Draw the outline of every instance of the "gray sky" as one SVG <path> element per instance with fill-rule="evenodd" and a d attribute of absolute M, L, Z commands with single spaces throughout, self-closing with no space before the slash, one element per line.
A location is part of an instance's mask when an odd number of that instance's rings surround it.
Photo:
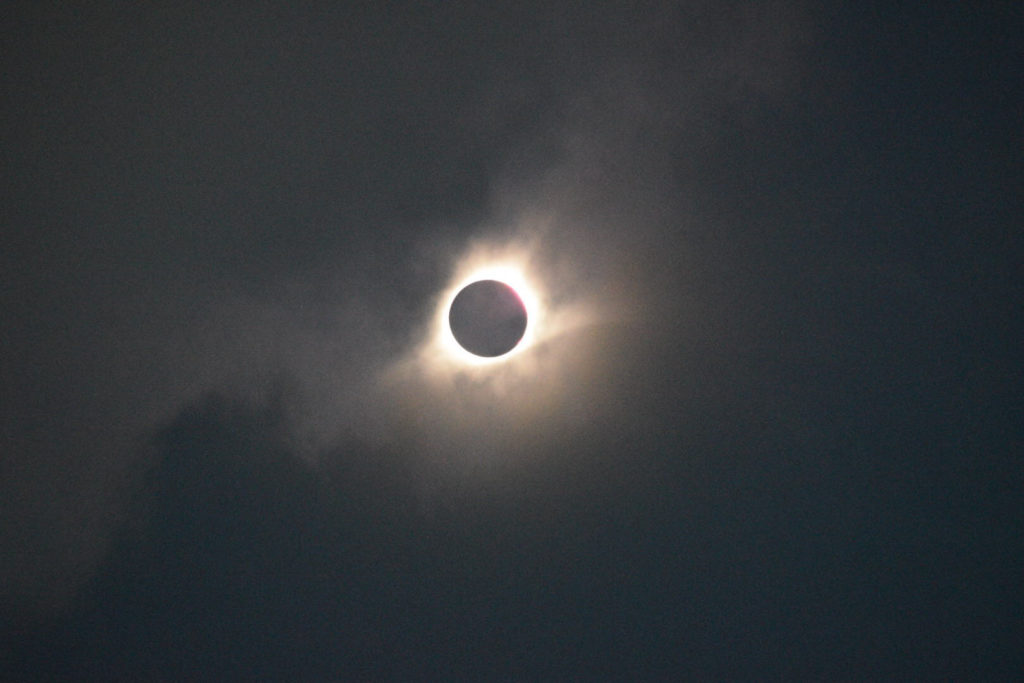
<path fill-rule="evenodd" d="M 548 553 L 541 575 L 555 593 L 552 614 L 569 614 L 569 566 L 599 552 L 606 590 L 627 595 L 653 580 L 652 566 L 672 566 L 669 597 L 649 594 L 602 614 L 640 626 L 623 638 L 676 647 L 641 635 L 658 621 L 658 603 L 708 609 L 707 638 L 733 642 L 754 670 L 804 675 L 908 673 L 931 660 L 930 673 L 1020 670 L 1010 620 L 1021 593 L 1007 583 L 1020 568 L 1020 410 L 1017 317 L 1020 197 L 1018 12 L 1001 7 L 874 12 L 852 6 L 763 2 L 505 6 L 339 5 L 22 7 L 4 19 L 3 365 L 0 590 L 15 634 L 31 621 L 45 634 L 87 623 L 80 596 L 93 595 L 122 563 L 125 528 L 174 547 L 175 536 L 138 510 L 165 509 L 161 483 L 180 454 L 221 453 L 191 432 L 198 424 L 235 425 L 235 417 L 203 412 L 211 394 L 227 405 L 256 444 L 281 439 L 279 456 L 346 497 L 359 487 L 338 472 L 384 471 L 366 487 L 370 510 L 399 509 L 398 529 L 439 531 L 477 560 L 485 537 L 518 519 L 534 541 L 578 529 L 589 541 Z M 451 287 L 477 267 L 509 263 L 529 276 L 542 314 L 529 348 L 505 363 L 468 367 L 439 350 L 437 321 Z M 652 539 L 632 568 L 609 563 L 629 537 Z M 705 648 L 694 673 L 733 674 L 722 651 Z M 587 511 L 595 507 L 635 526 L 607 537 Z M 769 665 L 801 651 L 827 651 L 805 669 Z M 756 634 L 777 631 L 805 645 L 755 647 Z M 524 598 L 483 572 L 481 593 Z M 568 630 L 562 637 L 602 650 L 592 632 Z M 731 600 L 768 591 L 746 616 Z M 504 656 L 517 661 L 529 649 L 524 635 Z M 271 482 L 270 465 L 254 474 L 253 491 Z M 529 520 L 528 509 L 550 512 L 549 527 Z M 510 550 L 500 560 L 524 571 L 523 557 Z M 903 660 L 897 644 L 924 632 Z M 802 621 L 781 608 L 788 599 L 805 611 Z M 934 623 L 964 624 L 962 640 Z M 989 657 L 976 649 L 1000 629 Z M 397 632 L 400 611 L 381 610 Z M 299 527 L 326 512 L 295 516 Z"/>

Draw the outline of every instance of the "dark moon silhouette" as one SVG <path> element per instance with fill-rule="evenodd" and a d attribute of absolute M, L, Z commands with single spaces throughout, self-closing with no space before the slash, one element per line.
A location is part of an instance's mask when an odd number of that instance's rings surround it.
<path fill-rule="evenodd" d="M 510 286 L 495 280 L 480 280 L 467 285 L 456 296 L 451 305 L 448 318 L 451 331 L 459 345 L 472 354 L 484 357 L 495 357 L 503 355 L 514 349 L 525 333 L 527 322 L 527 311 L 520 297 Z"/>

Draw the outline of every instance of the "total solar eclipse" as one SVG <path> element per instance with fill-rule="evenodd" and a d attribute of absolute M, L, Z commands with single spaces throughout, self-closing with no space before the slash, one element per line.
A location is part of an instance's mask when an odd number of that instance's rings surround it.
<path fill-rule="evenodd" d="M 487 279 L 473 282 L 461 289 L 453 300 L 449 309 L 448 320 L 451 332 L 457 343 L 468 352 L 477 356 L 490 358 L 504 355 L 514 349 L 523 337 L 527 326 L 527 310 L 521 298 L 513 288 L 500 281 Z"/>

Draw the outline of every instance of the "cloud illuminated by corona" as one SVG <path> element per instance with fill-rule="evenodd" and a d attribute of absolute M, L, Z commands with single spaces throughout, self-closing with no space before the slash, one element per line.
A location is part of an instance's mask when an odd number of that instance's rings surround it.
<path fill-rule="evenodd" d="M 588 385 L 615 361 L 593 341 L 595 329 L 601 327 L 605 314 L 590 302 L 575 295 L 579 288 L 571 268 L 553 264 L 551 243 L 536 228 L 528 237 L 505 241 L 481 237 L 455 259 L 449 279 L 432 300 L 432 311 L 418 343 L 379 377 L 385 403 L 395 411 L 393 423 L 404 426 L 404 439 L 417 443 L 415 450 L 431 459 L 440 458 L 460 471 L 473 471 L 480 466 L 513 467 L 547 448 L 538 448 L 593 423 L 599 397 L 588 394 Z M 447 316 L 453 299 L 464 286 L 481 279 L 500 280 L 515 289 L 527 310 L 528 324 L 521 342 L 510 353 L 492 358 L 475 356 L 458 345 L 451 332 Z"/>

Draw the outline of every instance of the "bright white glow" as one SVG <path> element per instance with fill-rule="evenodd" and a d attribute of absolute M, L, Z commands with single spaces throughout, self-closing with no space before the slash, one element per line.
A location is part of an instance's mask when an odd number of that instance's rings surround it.
<path fill-rule="evenodd" d="M 469 365 L 486 365 L 506 362 L 529 349 L 537 337 L 537 333 L 543 323 L 543 312 L 539 291 L 526 274 L 523 268 L 510 261 L 483 263 L 467 270 L 442 296 L 437 316 L 437 333 L 440 346 L 445 356 L 450 360 Z M 483 357 L 470 353 L 458 344 L 451 331 L 448 319 L 449 310 L 454 299 L 464 287 L 479 280 L 497 280 L 510 286 L 519 296 L 526 310 L 527 316 L 527 324 L 522 338 L 517 345 L 506 354 L 495 357 Z"/>

